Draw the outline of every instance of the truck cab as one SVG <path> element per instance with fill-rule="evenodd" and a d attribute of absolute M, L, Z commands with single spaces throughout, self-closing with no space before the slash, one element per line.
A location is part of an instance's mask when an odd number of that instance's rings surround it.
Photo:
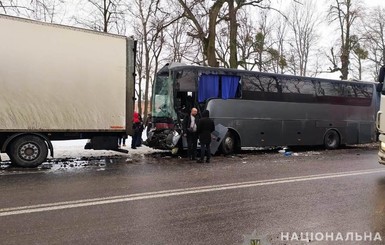
<path fill-rule="evenodd" d="M 376 121 L 376 125 L 379 135 L 380 146 L 379 148 L 378 157 L 379 163 L 385 165 L 385 113 L 385 89 L 383 85 L 385 77 L 385 66 L 382 66 L 379 73 L 378 79 L 379 83 L 377 89 L 378 92 L 380 92 L 380 105 L 379 110 L 377 113 Z"/>

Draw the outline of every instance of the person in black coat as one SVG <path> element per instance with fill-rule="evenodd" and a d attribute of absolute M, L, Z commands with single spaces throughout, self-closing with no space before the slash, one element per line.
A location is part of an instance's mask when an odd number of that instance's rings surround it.
<path fill-rule="evenodd" d="M 197 131 L 201 146 L 201 154 L 200 158 L 197 162 L 201 163 L 204 161 L 204 157 L 206 154 L 206 162 L 209 163 L 210 161 L 211 154 L 210 150 L 211 138 L 211 133 L 215 130 L 215 126 L 213 120 L 209 118 L 209 112 L 210 111 L 206 110 L 202 113 L 202 120 L 201 118 L 198 124 Z"/>

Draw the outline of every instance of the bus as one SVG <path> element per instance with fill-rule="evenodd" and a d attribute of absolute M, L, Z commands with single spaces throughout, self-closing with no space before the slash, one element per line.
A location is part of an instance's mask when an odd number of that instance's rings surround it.
<path fill-rule="evenodd" d="M 151 147 L 161 149 L 170 149 L 176 145 L 175 136 L 181 134 L 181 123 L 192 107 L 196 107 L 198 111 L 209 110 L 210 116 L 216 124 L 226 128 L 228 132 L 221 139 L 220 150 L 227 155 L 238 151 L 243 147 L 292 146 L 304 146 L 323 145 L 328 149 L 335 149 L 342 145 L 373 142 L 376 138 L 376 128 L 375 123 L 376 113 L 379 106 L 379 98 L 377 94 L 377 83 L 373 82 L 335 80 L 232 69 L 170 63 L 158 71 L 152 93 L 152 103 L 153 129 L 151 129 L 147 143 Z"/>

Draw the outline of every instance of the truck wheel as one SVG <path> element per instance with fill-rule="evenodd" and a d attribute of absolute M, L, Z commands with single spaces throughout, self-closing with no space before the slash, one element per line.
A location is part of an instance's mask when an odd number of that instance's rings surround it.
<path fill-rule="evenodd" d="M 324 145 L 326 149 L 337 149 L 340 145 L 340 137 L 336 130 L 330 130 L 328 131 L 327 131 L 324 137 Z"/>
<path fill-rule="evenodd" d="M 28 135 L 17 138 L 13 141 L 11 143 L 10 147 L 9 156 L 13 164 L 21 167 L 32 168 L 38 166 L 46 160 L 48 153 L 48 149 L 47 145 L 43 139 L 37 136 L 32 135 Z"/>
<path fill-rule="evenodd" d="M 229 130 L 229 133 L 228 131 L 222 141 L 221 146 L 222 153 L 226 155 L 234 153 L 236 145 L 236 142 L 234 137 L 232 133 Z"/>

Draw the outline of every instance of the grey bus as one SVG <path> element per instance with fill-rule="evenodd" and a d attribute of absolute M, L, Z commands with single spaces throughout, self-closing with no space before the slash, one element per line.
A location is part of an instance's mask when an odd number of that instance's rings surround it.
<path fill-rule="evenodd" d="M 207 109 L 216 125 L 222 125 L 228 129 L 227 133 L 221 140 L 220 149 L 226 154 L 238 151 L 243 147 L 290 146 L 323 145 L 328 149 L 335 149 L 341 145 L 373 142 L 376 137 L 375 117 L 379 104 L 379 98 L 376 92 L 376 83 L 372 82 L 334 80 L 231 69 L 186 65 L 178 63 L 171 63 L 162 68 L 157 74 L 154 84 L 152 98 L 153 107 L 152 112 L 154 128 L 150 131 L 149 138 L 147 142 L 149 146 L 161 149 L 169 149 L 177 145 L 173 140 L 175 135 L 180 134 L 180 126 L 184 116 L 189 114 L 190 108 L 195 107 L 200 111 Z"/>

